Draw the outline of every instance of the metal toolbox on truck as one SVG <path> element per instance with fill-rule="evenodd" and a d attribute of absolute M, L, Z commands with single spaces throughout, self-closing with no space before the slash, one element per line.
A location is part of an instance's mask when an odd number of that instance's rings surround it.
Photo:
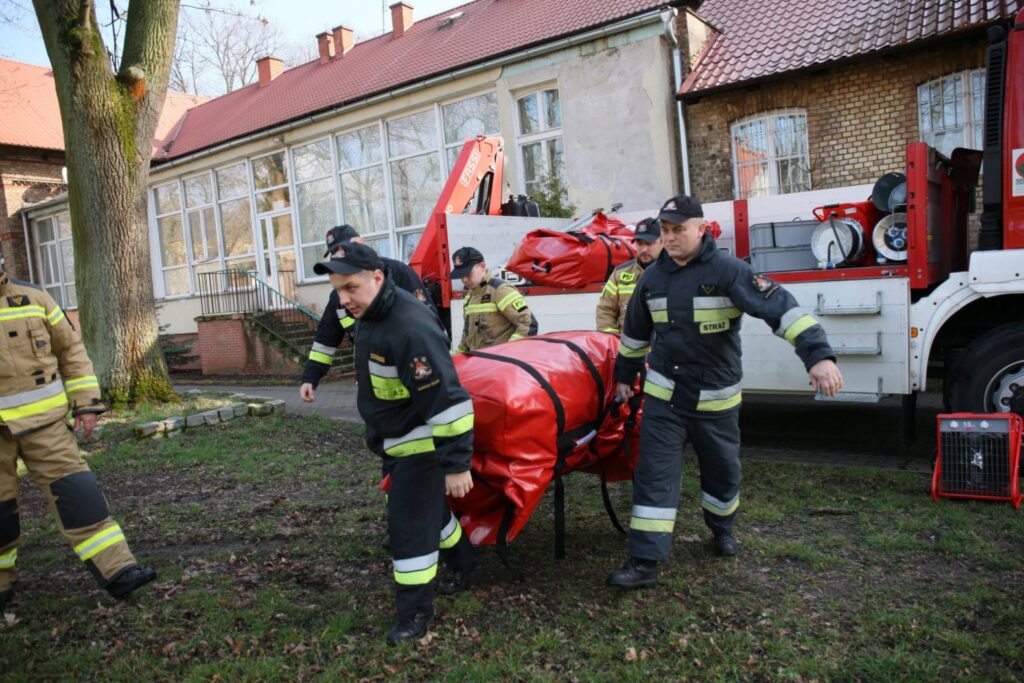
<path fill-rule="evenodd" d="M 817 269 L 818 263 L 811 250 L 810 243 L 813 232 L 821 223 L 816 220 L 796 220 L 785 222 L 758 223 L 750 226 L 749 231 L 751 264 L 756 272 L 772 272 Z"/>
<path fill-rule="evenodd" d="M 753 269 L 756 273 L 767 273 L 784 271 L 807 270 L 813 270 L 818 268 L 818 261 L 814 256 L 809 245 L 794 245 L 796 246 L 773 247 L 761 248 L 757 250 L 751 249 L 750 261 Z"/>

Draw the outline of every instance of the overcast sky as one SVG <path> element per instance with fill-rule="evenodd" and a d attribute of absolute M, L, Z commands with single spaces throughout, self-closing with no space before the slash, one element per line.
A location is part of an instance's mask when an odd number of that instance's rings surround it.
<path fill-rule="evenodd" d="M 357 41 L 380 34 L 391 27 L 389 6 L 396 0 L 256 0 L 251 8 L 249 0 L 209 0 L 214 7 L 238 7 L 261 14 L 281 30 L 287 41 L 315 46 L 315 34 L 342 24 L 354 29 Z M 31 6 L 31 0 L 0 0 L 0 57 L 40 65 L 49 65 L 48 59 Z M 439 14 L 459 5 L 466 4 L 467 0 L 408 0 L 407 4 L 413 6 L 415 20 Z M 183 7 L 190 5 L 203 5 L 206 0 L 182 0 Z M 128 5 L 128 0 L 114 0 L 117 7 L 122 10 Z M 102 10 L 109 6 L 109 2 L 98 2 L 97 6 Z M 99 22 L 104 23 L 102 11 Z"/>

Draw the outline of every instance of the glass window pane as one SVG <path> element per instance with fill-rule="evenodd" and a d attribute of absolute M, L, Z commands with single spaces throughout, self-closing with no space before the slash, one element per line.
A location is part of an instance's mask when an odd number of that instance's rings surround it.
<path fill-rule="evenodd" d="M 334 178 L 325 178 L 320 180 L 302 184 L 297 187 L 299 220 L 301 231 L 301 239 L 303 243 L 323 242 L 325 233 L 335 224 L 336 215 L 335 210 L 334 185 Z"/>
<path fill-rule="evenodd" d="M 316 263 L 324 260 L 324 252 L 325 248 L 322 244 L 318 246 L 311 246 L 303 247 L 301 251 L 303 264 L 303 279 L 306 280 L 325 277 L 314 273 L 313 268 Z"/>
<path fill-rule="evenodd" d="M 540 125 L 537 101 L 537 93 L 533 93 L 518 100 L 517 102 L 519 125 L 521 134 L 528 134 L 540 130 Z"/>
<path fill-rule="evenodd" d="M 163 271 L 164 279 L 164 287 L 166 296 L 180 295 L 189 293 L 188 271 L 186 267 L 170 269 Z"/>
<path fill-rule="evenodd" d="M 204 274 L 217 272 L 222 270 L 221 263 L 217 258 L 194 266 L 193 270 L 195 282 L 194 285 L 194 291 L 219 291 L 224 289 L 224 283 L 223 276 L 217 277 L 208 275 L 201 278 Z"/>
<path fill-rule="evenodd" d="M 262 213 L 272 211 L 277 211 L 289 208 L 291 206 L 290 199 L 290 193 L 288 187 L 281 187 L 265 192 L 257 193 L 256 198 L 256 208 L 258 213 Z"/>
<path fill-rule="evenodd" d="M 541 142 L 524 145 L 522 147 L 524 181 L 530 183 L 539 179 L 543 173 L 543 168 Z"/>
<path fill-rule="evenodd" d="M 249 191 L 248 182 L 244 164 L 239 164 L 234 166 L 218 170 L 216 172 L 218 195 L 220 200 L 231 199 L 247 195 Z"/>
<path fill-rule="evenodd" d="M 44 289 L 55 301 L 61 308 L 65 308 L 62 287 L 58 286 L 54 287 L 50 287 Z"/>
<path fill-rule="evenodd" d="M 351 224 L 361 233 L 381 232 L 388 230 L 387 208 L 384 187 L 384 176 L 383 167 L 377 166 L 342 174 L 342 200 L 345 222 Z"/>
<path fill-rule="evenodd" d="M 155 207 L 156 214 L 160 215 L 179 210 L 180 208 L 180 197 L 177 182 L 168 184 L 157 187 L 154 191 Z"/>
<path fill-rule="evenodd" d="M 290 215 L 275 216 L 269 220 L 273 232 L 272 236 L 274 249 L 278 249 L 294 245 L 294 232 Z"/>
<path fill-rule="evenodd" d="M 75 281 L 75 262 L 73 246 L 71 240 L 60 240 L 60 250 L 63 279 L 65 283 L 70 283 Z"/>
<path fill-rule="evenodd" d="M 408 263 L 410 260 L 422 235 L 422 231 L 407 233 L 400 236 L 401 244 L 402 261 Z"/>
<path fill-rule="evenodd" d="M 186 216 L 189 228 L 189 232 L 192 245 L 192 261 L 200 261 L 206 258 L 204 249 L 205 243 L 202 222 L 202 211 L 189 211 Z"/>
<path fill-rule="evenodd" d="M 185 264 L 185 244 L 180 215 L 172 215 L 158 219 L 158 233 L 160 238 L 161 254 L 161 265 L 166 266 Z"/>
<path fill-rule="evenodd" d="M 366 244 L 375 250 L 378 256 L 390 258 L 392 257 L 391 244 L 388 235 L 365 238 Z"/>
<path fill-rule="evenodd" d="M 246 257 L 244 258 L 227 259 L 225 262 L 225 269 L 251 271 L 256 271 L 256 261 L 254 257 Z"/>
<path fill-rule="evenodd" d="M 479 134 L 492 134 L 500 131 L 496 92 L 487 94 L 442 106 L 442 114 L 446 144 L 456 143 L 475 138 Z"/>
<path fill-rule="evenodd" d="M 54 234 L 53 218 L 46 218 L 44 219 L 34 221 L 36 239 L 36 243 L 40 244 L 53 241 L 55 239 Z"/>
<path fill-rule="evenodd" d="M 382 161 L 382 145 L 380 135 L 380 130 L 378 126 L 373 126 L 337 136 L 337 145 L 339 165 L 342 170 L 358 167 L 377 162 Z"/>
<path fill-rule="evenodd" d="M 186 206 L 192 208 L 206 205 L 213 202 L 212 186 L 209 174 L 203 174 L 203 175 L 185 179 L 183 183 L 185 191 Z"/>
<path fill-rule="evenodd" d="M 394 193 L 394 206 L 397 228 L 420 223 L 424 223 L 428 220 L 441 189 L 439 162 L 436 154 L 427 154 L 391 163 L 392 186 Z"/>
<path fill-rule="evenodd" d="M 228 202 L 224 202 L 220 206 L 225 252 L 229 256 L 237 256 L 245 254 L 251 254 L 253 250 L 252 230 L 249 203 L 248 199 L 240 199 Z"/>
<path fill-rule="evenodd" d="M 288 180 L 287 171 L 285 163 L 285 153 L 281 151 L 252 161 L 253 178 L 256 189 L 263 189 L 285 184 Z"/>
<path fill-rule="evenodd" d="M 331 161 L 330 142 L 326 139 L 293 149 L 293 162 L 297 181 L 310 180 L 331 174 Z"/>
<path fill-rule="evenodd" d="M 435 117 L 432 109 L 422 112 L 387 122 L 388 146 L 390 155 L 394 157 L 402 156 L 437 147 L 438 143 Z"/>
<path fill-rule="evenodd" d="M 68 239 L 72 238 L 71 227 L 70 213 L 61 213 L 56 216 L 55 220 L 57 224 L 57 234 L 60 239 Z"/>
<path fill-rule="evenodd" d="M 545 90 L 543 94 L 545 107 L 545 120 L 547 129 L 561 127 L 561 121 L 560 104 L 558 90 Z"/>
<path fill-rule="evenodd" d="M 75 284 L 69 284 L 65 286 L 65 290 L 67 298 L 65 308 L 69 309 L 73 309 L 77 308 L 77 290 Z"/>
<path fill-rule="evenodd" d="M 49 247 L 40 245 L 37 251 L 38 273 L 39 284 L 46 285 L 55 283 L 56 279 L 54 276 L 54 265 L 50 255 L 50 251 Z"/>
<path fill-rule="evenodd" d="M 447 171 L 449 175 L 457 160 L 462 148 L 458 146 L 450 147 L 445 150 L 446 157 Z"/>
<path fill-rule="evenodd" d="M 203 212 L 204 225 L 206 240 L 207 258 L 211 258 L 218 257 L 220 252 L 217 235 L 214 211 L 213 207 L 208 207 Z"/>
<path fill-rule="evenodd" d="M 563 142 L 561 137 L 553 138 L 546 141 L 549 162 L 552 173 L 564 179 L 565 172 L 564 165 L 564 159 Z"/>

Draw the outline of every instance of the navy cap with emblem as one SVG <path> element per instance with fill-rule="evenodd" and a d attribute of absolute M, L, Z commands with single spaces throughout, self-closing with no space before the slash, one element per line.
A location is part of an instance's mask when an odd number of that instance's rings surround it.
<path fill-rule="evenodd" d="M 636 223 L 635 228 L 634 239 L 650 243 L 657 241 L 661 235 L 661 225 L 659 220 L 650 216 Z"/>
<path fill-rule="evenodd" d="M 473 267 L 478 263 L 484 262 L 484 258 L 481 252 L 472 247 L 462 247 L 455 252 L 452 257 L 453 265 L 454 266 L 450 274 L 450 280 L 460 279 L 469 275 Z"/>
<path fill-rule="evenodd" d="M 666 221 L 672 223 L 680 224 L 691 218 L 704 216 L 701 204 L 695 198 L 685 195 L 678 195 L 666 201 L 661 208 L 658 217 L 658 221 Z"/>
<path fill-rule="evenodd" d="M 334 227 L 329 230 L 326 235 L 326 239 L 327 251 L 324 256 L 330 256 L 340 245 L 353 239 L 359 237 L 359 233 L 351 225 L 343 224 Z"/>
<path fill-rule="evenodd" d="M 358 243 L 350 242 L 339 245 L 340 252 L 326 261 L 315 264 L 313 269 L 315 274 L 322 275 L 334 273 L 343 275 L 372 270 L 383 270 L 383 264 L 376 252 L 371 247 Z"/>

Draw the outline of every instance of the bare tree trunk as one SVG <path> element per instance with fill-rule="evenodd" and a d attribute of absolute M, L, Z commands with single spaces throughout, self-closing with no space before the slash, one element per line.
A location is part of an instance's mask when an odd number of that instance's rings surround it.
<path fill-rule="evenodd" d="M 83 337 L 107 397 L 110 401 L 165 400 L 174 396 L 160 348 L 148 245 L 147 184 L 153 134 L 166 92 L 177 21 L 179 0 L 132 0 L 128 16 L 123 56 L 118 74 L 114 74 L 96 21 L 92 0 L 33 0 L 54 74 L 63 125 L 69 180 L 69 192 L 78 297 Z"/>

